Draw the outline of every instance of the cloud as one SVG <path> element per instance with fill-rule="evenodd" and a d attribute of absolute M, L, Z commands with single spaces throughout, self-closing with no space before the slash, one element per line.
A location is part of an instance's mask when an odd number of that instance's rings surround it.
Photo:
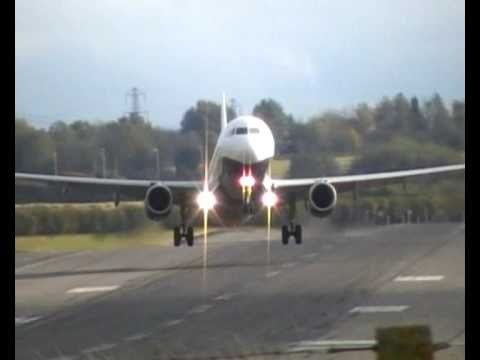
<path fill-rule="evenodd" d="M 223 89 L 242 103 L 244 109 L 250 108 L 263 97 L 279 98 L 286 110 L 300 116 L 307 116 L 321 108 L 347 105 L 358 100 L 371 101 L 398 91 L 431 93 L 437 91 L 446 96 L 464 97 L 464 4 L 456 1 L 434 0 L 393 2 L 305 0 L 297 4 L 286 1 L 251 0 L 247 1 L 189 0 L 104 0 L 91 3 L 73 0 L 15 0 L 15 14 L 16 110 L 23 113 L 70 114 L 70 118 L 115 118 L 126 110 L 124 94 L 132 86 L 139 86 L 148 93 L 148 109 L 153 119 L 166 126 L 177 127 L 184 110 L 201 98 L 217 99 Z"/>

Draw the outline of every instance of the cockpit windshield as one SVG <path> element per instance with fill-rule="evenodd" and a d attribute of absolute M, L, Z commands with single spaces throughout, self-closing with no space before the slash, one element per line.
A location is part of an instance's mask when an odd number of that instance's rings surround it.
<path fill-rule="evenodd" d="M 247 128 L 245 127 L 238 127 L 240 128 L 236 128 L 235 134 L 238 135 L 242 135 L 247 134 Z"/>

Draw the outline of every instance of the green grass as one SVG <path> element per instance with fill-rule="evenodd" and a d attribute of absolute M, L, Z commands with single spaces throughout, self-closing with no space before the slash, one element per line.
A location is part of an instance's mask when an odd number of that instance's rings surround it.
<path fill-rule="evenodd" d="M 272 177 L 275 178 L 282 178 L 286 177 L 290 166 L 290 160 L 288 159 L 276 159 L 271 161 L 271 165 Z"/>
<path fill-rule="evenodd" d="M 15 238 L 15 247 L 16 251 L 48 252 L 93 250 L 97 250 L 101 251 L 142 246 L 173 246 L 172 231 L 161 227 L 152 225 L 136 231 L 122 233 L 100 234 L 70 234 L 46 236 L 45 235 L 19 236 Z M 198 228 L 195 232 L 198 236 L 203 234 L 203 229 Z M 218 229 L 211 229 L 208 233 L 215 233 Z"/>
<path fill-rule="evenodd" d="M 347 173 L 349 170 L 353 161 L 355 158 L 355 156 L 349 156 L 337 156 L 335 159 L 342 173 Z"/>

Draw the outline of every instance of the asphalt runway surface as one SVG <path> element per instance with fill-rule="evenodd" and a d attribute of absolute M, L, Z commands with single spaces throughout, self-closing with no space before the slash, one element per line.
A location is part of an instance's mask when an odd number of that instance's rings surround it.
<path fill-rule="evenodd" d="M 455 346 L 435 353 L 435 359 L 465 359 L 465 245 L 464 224 L 422 224 L 358 227 L 335 230 L 324 221 L 312 220 L 304 228 L 304 244 L 282 246 L 279 231 L 273 231 L 268 264 L 266 229 L 237 229 L 210 237 L 208 241 L 208 267 L 203 266 L 203 242 L 198 238 L 194 247 L 153 246 L 111 251 L 56 254 L 16 253 L 15 296 L 15 359 L 195 359 L 203 357 L 265 359 L 270 358 L 375 359 L 375 353 L 368 351 L 326 353 L 322 348 L 343 341 L 360 344 L 374 340 L 376 327 L 418 324 L 430 325 L 435 342 L 447 341 Z"/>

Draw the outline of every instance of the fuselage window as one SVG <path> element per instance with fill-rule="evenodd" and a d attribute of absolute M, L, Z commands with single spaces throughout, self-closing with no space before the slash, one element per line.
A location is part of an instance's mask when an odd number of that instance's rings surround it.
<path fill-rule="evenodd" d="M 260 132 L 261 131 L 257 128 L 249 128 L 249 133 L 252 134 L 259 134 Z"/>
<path fill-rule="evenodd" d="M 235 134 L 238 135 L 242 135 L 247 134 L 247 128 L 241 127 L 243 128 L 236 128 L 236 130 Z"/>

